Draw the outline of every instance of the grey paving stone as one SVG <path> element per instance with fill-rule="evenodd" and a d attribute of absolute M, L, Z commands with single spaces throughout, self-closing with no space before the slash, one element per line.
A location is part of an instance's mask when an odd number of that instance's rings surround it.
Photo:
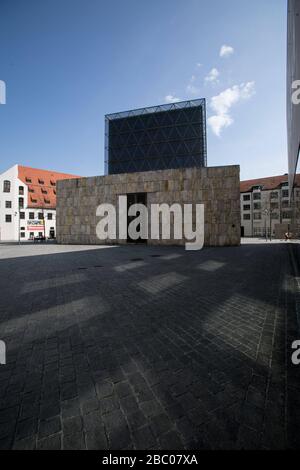
<path fill-rule="evenodd" d="M 170 431 L 160 436 L 159 440 L 160 448 L 164 450 L 180 450 L 186 448 L 181 440 L 180 436 L 177 432 L 173 431 Z"/>
<path fill-rule="evenodd" d="M 13 448 L 15 450 L 35 450 L 36 448 L 36 437 L 34 436 L 31 437 L 15 441 Z"/>
<path fill-rule="evenodd" d="M 98 429 L 86 432 L 86 441 L 87 449 L 90 450 L 105 450 L 109 448 L 107 438 L 103 427 L 102 429 Z"/>
<path fill-rule="evenodd" d="M 135 446 L 136 449 L 141 450 L 145 450 L 156 447 L 157 446 L 157 442 L 153 435 L 153 434 L 149 426 L 145 426 L 140 428 L 133 433 L 133 438 Z"/>
<path fill-rule="evenodd" d="M 29 437 L 33 435 L 37 432 L 38 421 L 37 418 L 28 418 L 26 419 L 18 422 L 16 430 L 16 439 L 23 439 Z"/>
<path fill-rule="evenodd" d="M 86 449 L 86 445 L 83 432 L 79 432 L 70 434 L 66 435 L 63 435 L 63 449 L 66 450 L 82 450 Z"/>
<path fill-rule="evenodd" d="M 61 407 L 62 419 L 80 415 L 80 411 L 79 400 L 77 399 L 69 399 L 71 400 L 66 400 L 61 402 Z"/>
<path fill-rule="evenodd" d="M 50 435 L 55 434 L 61 431 L 61 421 L 60 416 L 56 416 L 56 417 L 51 418 L 44 421 L 40 421 L 39 426 L 38 438 L 41 439 Z"/>
<path fill-rule="evenodd" d="M 59 434 L 51 436 L 37 441 L 37 449 L 40 450 L 59 450 L 62 448 L 61 439 L 61 435 Z"/>
<path fill-rule="evenodd" d="M 63 434 L 66 436 L 70 434 L 82 432 L 83 424 L 81 416 L 76 416 L 74 417 L 68 418 L 64 420 L 63 421 Z"/>

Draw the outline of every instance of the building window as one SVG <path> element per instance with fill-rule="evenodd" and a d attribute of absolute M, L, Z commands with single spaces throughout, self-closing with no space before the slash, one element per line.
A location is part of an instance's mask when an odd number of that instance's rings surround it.
<path fill-rule="evenodd" d="M 250 219 L 250 214 L 244 214 L 243 216 L 243 220 L 250 220 L 251 218 Z"/>
<path fill-rule="evenodd" d="M 251 209 L 251 206 L 249 205 L 244 205 L 243 208 L 244 211 L 247 211 Z"/>
<path fill-rule="evenodd" d="M 286 201 L 282 201 L 282 208 L 288 208 L 289 206 L 289 202 L 287 199 Z"/>
<path fill-rule="evenodd" d="M 254 210 L 260 210 L 261 208 L 261 203 L 259 202 L 255 202 L 253 206 Z"/>
<path fill-rule="evenodd" d="M 41 190 L 43 194 L 47 194 L 47 190 L 45 188 L 41 188 L 43 189 Z"/>
<path fill-rule="evenodd" d="M 275 220 L 279 219 L 279 214 L 277 213 L 271 213 L 271 219 Z"/>
<path fill-rule="evenodd" d="M 25 232 L 21 232 L 20 235 L 21 238 L 25 238 Z"/>
<path fill-rule="evenodd" d="M 25 180 L 27 183 L 31 183 L 32 182 L 31 178 L 27 177 L 26 176 Z"/>
<path fill-rule="evenodd" d="M 34 193 L 34 189 L 31 187 L 29 187 L 28 190 L 30 193 Z"/>
<path fill-rule="evenodd" d="M 279 207 L 279 206 L 278 202 L 272 202 L 270 205 L 271 209 L 278 209 Z"/>
<path fill-rule="evenodd" d="M 53 214 L 52 213 L 48 213 L 47 218 L 49 219 L 47 220 L 52 220 L 53 216 L 52 218 Z"/>
<path fill-rule="evenodd" d="M 24 206 L 24 198 L 20 197 L 19 200 L 19 208 L 23 208 Z"/>
<path fill-rule="evenodd" d="M 9 193 L 11 189 L 11 185 L 10 181 L 6 180 L 4 180 L 3 185 L 3 192 L 8 193 Z"/>
<path fill-rule="evenodd" d="M 45 205 L 46 204 L 50 204 L 50 199 L 44 198 Z"/>
<path fill-rule="evenodd" d="M 43 233 L 42 232 L 38 232 L 38 236 L 41 237 L 43 236 Z"/>
<path fill-rule="evenodd" d="M 12 216 L 10 214 L 6 214 L 5 217 L 5 222 L 9 223 L 12 222 Z"/>
<path fill-rule="evenodd" d="M 57 185 L 56 184 L 54 180 L 50 180 L 50 184 L 53 186 Z"/>
<path fill-rule="evenodd" d="M 40 179 L 38 179 L 39 184 L 44 184 L 44 180 Z"/>
<path fill-rule="evenodd" d="M 244 201 L 250 201 L 250 195 L 244 195 L 243 198 Z"/>
<path fill-rule="evenodd" d="M 290 219 L 291 217 L 291 212 L 285 211 L 283 211 L 282 214 L 282 219 Z"/>
<path fill-rule="evenodd" d="M 12 206 L 12 202 L 10 201 L 5 201 L 5 208 L 11 208 Z"/>
<path fill-rule="evenodd" d="M 258 237 L 262 236 L 262 229 L 259 227 L 255 227 L 257 228 L 253 228 L 253 232 L 254 236 L 258 236 Z"/>
<path fill-rule="evenodd" d="M 257 192 L 255 193 L 253 193 L 253 199 L 256 200 L 260 200 L 261 198 L 261 193 Z"/>
<path fill-rule="evenodd" d="M 38 213 L 38 218 L 39 220 L 43 220 L 44 218 L 44 217 L 43 213 Z"/>
<path fill-rule="evenodd" d="M 21 231 L 25 231 L 25 227 L 21 227 L 20 229 Z"/>
<path fill-rule="evenodd" d="M 24 187 L 23 186 L 19 186 L 19 195 L 24 195 Z"/>
<path fill-rule="evenodd" d="M 254 220 L 261 220 L 261 213 L 254 213 L 254 217 L 253 215 Z"/>
<path fill-rule="evenodd" d="M 25 212 L 20 212 L 20 219 L 25 219 Z"/>
<path fill-rule="evenodd" d="M 35 238 L 34 237 L 34 232 L 30 232 L 29 237 L 31 239 Z"/>
<path fill-rule="evenodd" d="M 271 199 L 278 199 L 278 192 L 271 192 L 271 196 L 270 194 Z"/>
<path fill-rule="evenodd" d="M 288 198 L 289 196 L 289 191 L 287 190 L 282 190 L 282 197 L 284 198 Z"/>
<path fill-rule="evenodd" d="M 32 220 L 36 217 L 34 217 L 34 212 L 29 212 L 29 219 Z"/>
<path fill-rule="evenodd" d="M 31 195 L 31 202 L 33 203 L 37 203 L 37 199 L 32 197 Z"/>

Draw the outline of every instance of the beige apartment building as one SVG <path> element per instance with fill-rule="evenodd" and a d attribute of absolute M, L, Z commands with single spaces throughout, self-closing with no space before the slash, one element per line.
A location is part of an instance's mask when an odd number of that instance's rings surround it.
<path fill-rule="evenodd" d="M 284 175 L 243 181 L 240 184 L 241 212 L 241 237 L 262 237 L 283 238 L 287 231 L 291 232 L 294 238 L 300 237 L 300 215 L 299 211 L 300 191 L 300 174 L 296 174 L 292 196 L 290 190 L 288 179 L 288 174 Z"/>

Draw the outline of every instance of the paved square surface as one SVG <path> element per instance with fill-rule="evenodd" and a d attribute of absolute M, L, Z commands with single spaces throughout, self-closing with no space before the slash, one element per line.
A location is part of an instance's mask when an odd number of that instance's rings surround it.
<path fill-rule="evenodd" d="M 291 364 L 291 342 L 300 338 L 297 322 L 297 282 L 292 267 L 292 251 L 297 252 L 298 245 L 253 243 L 234 248 L 211 248 L 196 252 L 187 252 L 182 248 L 169 248 L 140 246 L 106 247 L 43 245 L 0 245 L 0 338 L 7 343 L 7 365 L 0 365 L 0 449 L 190 449 L 275 448 L 300 447 L 300 367 Z"/>

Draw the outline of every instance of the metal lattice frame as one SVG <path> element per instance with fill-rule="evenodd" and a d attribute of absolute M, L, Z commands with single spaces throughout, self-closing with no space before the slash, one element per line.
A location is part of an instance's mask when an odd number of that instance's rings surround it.
<path fill-rule="evenodd" d="M 207 166 L 206 115 L 206 106 L 205 99 L 193 100 L 155 106 L 105 115 L 105 173 L 119 173 L 196 166 Z"/>

